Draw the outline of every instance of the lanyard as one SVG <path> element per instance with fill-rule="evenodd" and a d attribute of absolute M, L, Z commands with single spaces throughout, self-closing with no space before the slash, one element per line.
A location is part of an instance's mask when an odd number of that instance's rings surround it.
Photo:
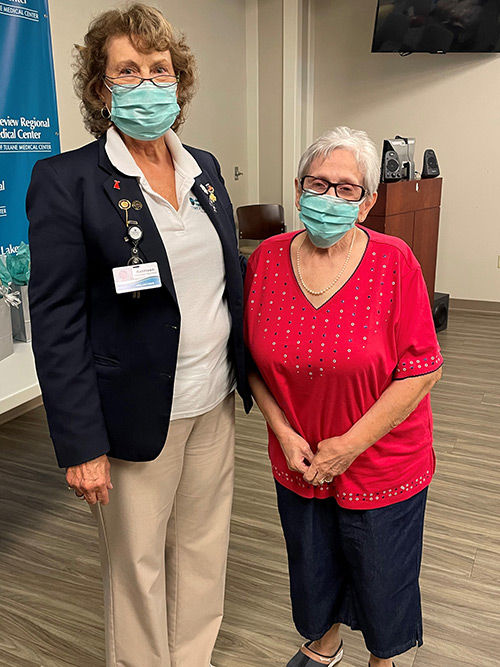
<path fill-rule="evenodd" d="M 136 199 L 132 203 L 126 199 L 121 199 L 118 203 L 119 208 L 125 212 L 125 222 L 127 230 L 127 233 L 123 240 L 131 243 L 131 256 L 126 265 L 135 265 L 142 264 L 143 260 L 139 257 L 138 250 L 138 244 L 143 240 L 144 233 L 141 227 L 137 221 L 129 219 L 129 210 L 132 206 L 136 210 L 140 210 L 142 207 L 142 203 Z M 133 298 L 136 299 L 140 298 L 140 291 L 133 291 Z"/>
<path fill-rule="evenodd" d="M 137 200 L 131 203 L 128 199 L 123 199 L 118 202 L 119 208 L 125 212 L 125 222 L 127 229 L 127 235 L 124 237 L 125 241 L 131 243 L 131 256 L 127 263 L 129 265 L 135 265 L 143 263 L 143 260 L 139 257 L 138 250 L 138 244 L 143 240 L 144 233 L 138 222 L 129 218 L 129 210 L 132 206 L 136 210 L 140 210 L 142 207 L 142 203 Z"/>

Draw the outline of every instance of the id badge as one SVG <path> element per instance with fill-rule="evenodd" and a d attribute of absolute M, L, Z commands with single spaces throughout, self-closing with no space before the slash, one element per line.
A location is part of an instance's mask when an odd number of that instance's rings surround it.
<path fill-rule="evenodd" d="M 130 265 L 113 268 L 113 274 L 115 285 L 115 289 L 117 294 L 138 292 L 144 290 L 157 288 L 161 286 L 161 281 L 157 262 L 151 262 L 134 265 Z"/>

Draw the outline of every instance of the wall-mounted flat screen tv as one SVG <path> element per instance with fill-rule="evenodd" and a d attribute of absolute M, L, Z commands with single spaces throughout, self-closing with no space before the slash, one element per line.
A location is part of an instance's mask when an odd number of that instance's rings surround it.
<path fill-rule="evenodd" d="M 372 47 L 372 52 L 426 53 L 471 52 L 483 53 L 500 51 L 500 0 L 378 0 L 377 14 Z"/>

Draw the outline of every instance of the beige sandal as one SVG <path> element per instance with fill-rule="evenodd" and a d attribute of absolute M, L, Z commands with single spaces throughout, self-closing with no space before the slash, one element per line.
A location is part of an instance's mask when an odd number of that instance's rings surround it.
<path fill-rule="evenodd" d="M 303 643 L 302 648 L 306 648 L 313 653 L 318 656 L 318 660 L 311 658 L 301 651 L 299 650 L 288 663 L 286 667 L 318 667 L 319 663 L 325 667 L 332 667 L 340 662 L 343 657 L 343 641 L 341 641 L 340 645 L 336 652 L 331 656 L 326 656 L 317 652 L 310 648 L 311 641 Z"/>

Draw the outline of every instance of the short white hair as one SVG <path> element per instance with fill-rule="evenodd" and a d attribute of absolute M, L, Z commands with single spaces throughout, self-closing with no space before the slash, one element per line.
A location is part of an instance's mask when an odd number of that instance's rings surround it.
<path fill-rule="evenodd" d="M 307 175 L 313 161 L 319 158 L 326 159 L 336 148 L 342 148 L 352 152 L 363 175 L 363 187 L 371 194 L 376 192 L 380 179 L 380 158 L 377 148 L 365 131 L 352 129 L 344 126 L 340 126 L 322 133 L 305 151 L 299 161 L 297 177 L 299 181 L 303 176 Z"/>

